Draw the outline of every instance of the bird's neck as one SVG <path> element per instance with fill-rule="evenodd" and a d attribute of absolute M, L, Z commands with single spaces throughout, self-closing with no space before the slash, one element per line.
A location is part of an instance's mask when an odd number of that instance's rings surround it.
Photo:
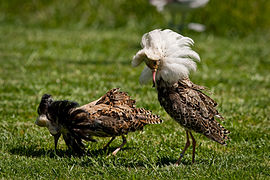
<path fill-rule="evenodd" d="M 50 105 L 49 110 L 49 114 L 53 116 L 55 116 L 59 118 L 62 116 L 62 117 L 67 115 L 71 113 L 74 108 L 78 107 L 78 103 L 70 101 L 64 100 L 60 100 L 62 101 L 55 101 Z"/>
<path fill-rule="evenodd" d="M 172 82 L 168 82 L 162 79 L 164 78 L 160 77 L 157 81 L 156 85 L 158 86 L 156 87 L 171 87 L 175 86 L 179 84 L 179 82 L 184 82 L 182 83 L 186 84 L 186 82 L 191 82 L 188 78 L 184 79 L 180 79 L 175 82 L 171 83 Z"/>
<path fill-rule="evenodd" d="M 177 82 L 173 83 L 171 83 L 164 81 L 161 77 L 158 81 L 157 79 L 156 88 L 159 91 L 165 88 L 174 89 L 178 88 L 180 86 L 184 88 L 190 88 L 196 90 L 203 90 L 207 89 L 206 87 L 194 84 L 189 78 L 181 79 L 180 78 Z"/>

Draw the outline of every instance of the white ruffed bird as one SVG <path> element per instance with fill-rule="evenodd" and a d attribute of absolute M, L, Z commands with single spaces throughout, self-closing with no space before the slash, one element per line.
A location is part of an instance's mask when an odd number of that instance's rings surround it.
<path fill-rule="evenodd" d="M 217 103 L 207 95 L 201 91 L 205 88 L 191 82 L 189 78 L 189 73 L 196 70 L 196 61 L 200 61 L 200 57 L 190 46 L 194 43 L 192 39 L 181 35 L 168 29 L 164 30 L 157 29 L 143 35 L 141 43 L 142 47 L 133 58 L 132 65 L 136 67 L 144 61 L 146 65 L 140 76 L 140 81 L 143 85 L 152 79 L 157 91 L 160 104 L 172 118 L 182 126 L 186 132 L 186 144 L 180 155 L 180 156 L 176 163 L 178 166 L 186 150 L 190 145 L 189 137 L 191 137 L 193 149 L 192 161 L 194 164 L 195 158 L 196 141 L 192 134 L 193 131 L 203 134 L 208 138 L 226 146 L 226 142 L 229 138 L 227 134 L 231 133 L 221 125 L 215 118 L 223 119 L 222 117 L 216 109 Z"/>

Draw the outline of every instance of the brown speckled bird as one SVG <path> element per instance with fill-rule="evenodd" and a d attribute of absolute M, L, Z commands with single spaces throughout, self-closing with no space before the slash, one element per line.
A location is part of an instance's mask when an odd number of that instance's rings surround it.
<path fill-rule="evenodd" d="M 59 101 L 54 101 L 51 96 L 52 95 L 44 94 L 38 108 L 38 113 L 39 115 L 36 121 L 36 124 L 42 127 L 47 127 L 50 132 L 54 137 L 55 149 L 57 148 L 57 143 L 62 133 L 65 142 L 68 147 L 78 154 L 84 154 L 84 145 L 81 140 L 91 141 L 96 142 L 91 136 L 104 137 L 112 137 L 111 139 L 104 148 L 106 149 L 116 136 L 122 136 L 123 142 L 112 154 L 115 155 L 126 143 L 126 136 L 129 132 L 133 132 L 137 130 L 142 130 L 145 125 L 150 124 L 158 124 L 162 122 L 158 116 L 153 114 L 149 111 L 142 108 L 135 108 L 135 101 L 128 96 L 127 93 L 119 91 L 119 89 L 113 89 L 97 100 L 88 104 L 79 107 L 78 103 L 65 100 Z"/>
<path fill-rule="evenodd" d="M 195 152 L 196 142 L 192 134 L 193 131 L 200 133 L 213 140 L 223 145 L 226 145 L 226 140 L 230 139 L 227 135 L 231 132 L 227 130 L 215 120 L 216 117 L 223 119 L 216 108 L 217 103 L 201 91 L 205 88 L 194 84 L 189 80 L 189 71 L 191 70 L 196 71 L 196 63 L 193 61 L 200 61 L 199 55 L 189 47 L 194 43 L 192 39 L 181 35 L 168 29 L 166 30 L 154 30 L 144 35 L 141 42 L 142 48 L 134 57 L 132 63 L 133 66 L 138 66 L 141 62 L 145 62 L 147 66 L 146 66 L 141 75 L 140 80 L 141 83 L 145 83 L 152 79 L 153 83 L 157 90 L 158 95 L 158 99 L 161 105 L 172 118 L 185 128 L 187 137 L 186 144 L 176 163 L 178 166 L 186 150 L 190 146 L 189 135 L 192 139 L 193 151 L 192 161 L 194 164 L 195 158 Z"/>

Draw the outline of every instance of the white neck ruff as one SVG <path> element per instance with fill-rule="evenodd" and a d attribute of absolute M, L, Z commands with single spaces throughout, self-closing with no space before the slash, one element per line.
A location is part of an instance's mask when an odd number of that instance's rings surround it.
<path fill-rule="evenodd" d="M 160 60 L 160 65 L 156 75 L 156 80 L 158 80 L 162 77 L 163 80 L 171 84 L 176 82 L 180 79 L 184 79 L 189 77 L 190 71 L 196 71 L 196 61 L 201 61 L 199 56 L 194 50 L 190 49 L 194 42 L 191 38 L 183 36 L 179 34 L 168 29 L 164 30 L 157 29 L 143 35 L 141 43 L 142 49 L 133 57 L 132 64 L 133 66 L 137 66 L 143 62 L 145 57 L 151 60 Z M 150 69 L 146 66 L 142 72 L 140 78 L 140 83 L 144 84 L 148 82 L 152 79 L 152 73 Z"/>

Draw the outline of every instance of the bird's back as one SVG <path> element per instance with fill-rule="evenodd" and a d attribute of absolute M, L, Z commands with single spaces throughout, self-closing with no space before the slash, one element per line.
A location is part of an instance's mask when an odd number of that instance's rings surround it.
<path fill-rule="evenodd" d="M 126 134 L 131 131 L 142 130 L 144 125 L 149 124 L 158 124 L 162 122 L 158 116 L 153 114 L 149 111 L 142 108 L 135 108 L 135 100 L 131 99 L 125 92 L 122 92 L 117 89 L 112 89 L 103 96 L 94 104 L 89 105 L 85 105 L 76 109 L 85 111 L 86 113 L 77 114 L 77 116 L 85 116 L 84 121 L 79 124 L 85 126 L 85 128 L 82 128 L 86 133 L 96 136 L 106 137 L 115 136 Z"/>
<path fill-rule="evenodd" d="M 172 86 L 167 85 L 162 79 L 157 82 L 158 98 L 160 103 L 164 108 L 169 115 L 185 128 L 203 134 L 207 137 L 221 144 L 225 145 L 228 138 L 227 136 L 230 132 L 227 130 L 216 121 L 215 118 L 216 117 L 222 118 L 216 109 L 217 103 L 212 99 L 201 91 L 204 88 L 194 84 L 188 79 L 183 80 L 176 83 Z"/>

